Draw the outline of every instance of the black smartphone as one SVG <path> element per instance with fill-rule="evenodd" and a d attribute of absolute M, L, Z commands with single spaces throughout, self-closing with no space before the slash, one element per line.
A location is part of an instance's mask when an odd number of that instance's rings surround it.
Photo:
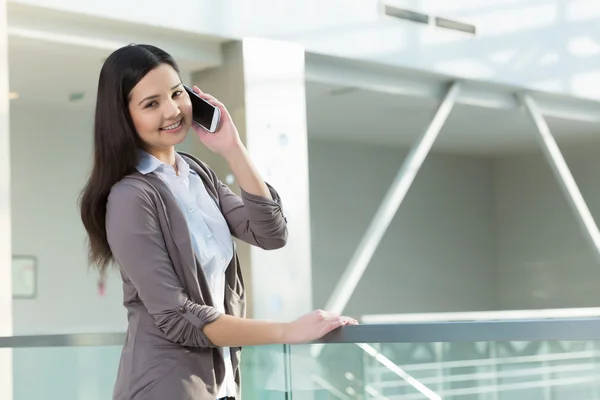
<path fill-rule="evenodd" d="M 214 133 L 218 128 L 220 117 L 220 111 L 219 109 L 198 96 L 192 89 L 185 85 L 183 86 L 188 93 L 191 99 L 193 114 L 193 120 L 210 133 Z"/>

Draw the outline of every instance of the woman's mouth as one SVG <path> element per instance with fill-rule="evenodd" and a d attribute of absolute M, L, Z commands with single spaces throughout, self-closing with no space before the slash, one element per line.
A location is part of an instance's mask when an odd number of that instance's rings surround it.
<path fill-rule="evenodd" d="M 182 124 L 182 120 L 179 120 L 179 121 L 175 123 L 159 129 L 162 131 L 171 132 L 177 131 L 180 128 Z"/>

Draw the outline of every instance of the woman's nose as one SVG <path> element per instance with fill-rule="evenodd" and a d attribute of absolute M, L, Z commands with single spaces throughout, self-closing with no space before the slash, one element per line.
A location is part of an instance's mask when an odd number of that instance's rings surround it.
<path fill-rule="evenodd" d="M 176 117 L 181 113 L 179 106 L 175 101 L 172 100 L 168 102 L 168 105 L 165 111 L 165 119 L 168 119 Z"/>

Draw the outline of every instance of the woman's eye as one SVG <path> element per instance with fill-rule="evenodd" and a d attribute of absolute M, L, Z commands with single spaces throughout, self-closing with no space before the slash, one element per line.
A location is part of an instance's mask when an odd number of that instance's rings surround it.
<path fill-rule="evenodd" d="M 150 108 L 154 107 L 157 103 L 155 102 L 151 102 L 147 104 L 146 104 L 145 108 Z"/>
<path fill-rule="evenodd" d="M 178 97 L 183 93 L 181 92 L 183 91 L 180 90 L 176 91 L 173 95 L 173 97 Z"/>

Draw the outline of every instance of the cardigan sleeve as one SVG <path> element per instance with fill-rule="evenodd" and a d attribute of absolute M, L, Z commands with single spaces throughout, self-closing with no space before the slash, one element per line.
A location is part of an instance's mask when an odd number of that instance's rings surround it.
<path fill-rule="evenodd" d="M 269 199 L 264 197 L 248 193 L 241 189 L 241 197 L 232 192 L 227 185 L 218 180 L 215 175 L 217 191 L 221 210 L 233 236 L 250 244 L 266 250 L 280 249 L 286 245 L 288 236 L 287 220 L 284 214 L 281 199 L 276 190 L 268 184 L 267 185 L 273 199 Z"/>
<path fill-rule="evenodd" d="M 241 189 L 241 197 L 231 191 L 228 186 L 221 182 L 214 171 L 207 164 L 190 154 L 180 152 L 188 161 L 193 169 L 200 174 L 211 193 L 218 198 L 218 203 L 232 235 L 237 238 L 257 247 L 267 250 L 279 249 L 286 245 L 288 236 L 287 219 L 284 215 L 281 198 L 275 189 L 267 183 L 272 199 L 248 193 Z"/>
<path fill-rule="evenodd" d="M 124 274 L 131 282 L 137 291 L 140 299 L 154 319 L 155 323 L 162 331 L 168 340 L 184 346 L 197 347 L 216 347 L 203 332 L 204 326 L 218 319 L 222 314 L 213 307 L 192 302 L 186 294 L 181 282 L 176 274 L 169 256 L 159 222 L 155 204 L 141 189 L 122 181 L 113 187 L 107 202 L 106 223 L 107 239 L 115 260 Z"/>

